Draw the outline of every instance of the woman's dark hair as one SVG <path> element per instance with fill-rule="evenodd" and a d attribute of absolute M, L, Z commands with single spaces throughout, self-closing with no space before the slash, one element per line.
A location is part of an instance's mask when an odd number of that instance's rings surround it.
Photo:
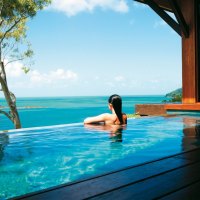
<path fill-rule="evenodd" d="M 108 103 L 112 104 L 112 105 L 117 116 L 120 122 L 120 124 L 123 124 L 122 111 L 122 100 L 120 96 L 116 94 L 112 95 L 111 95 L 108 100 Z"/>

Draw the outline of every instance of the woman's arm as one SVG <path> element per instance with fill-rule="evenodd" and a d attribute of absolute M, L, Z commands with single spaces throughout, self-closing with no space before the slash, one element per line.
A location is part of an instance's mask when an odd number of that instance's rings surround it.
<path fill-rule="evenodd" d="M 95 123 L 105 122 L 107 118 L 107 115 L 109 114 L 103 114 L 93 117 L 89 117 L 84 120 L 84 124 L 88 124 Z"/>

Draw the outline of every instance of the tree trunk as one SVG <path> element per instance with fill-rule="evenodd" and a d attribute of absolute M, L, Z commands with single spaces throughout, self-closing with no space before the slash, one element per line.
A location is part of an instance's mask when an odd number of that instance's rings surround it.
<path fill-rule="evenodd" d="M 6 79 L 6 74 L 4 68 L 4 64 L 2 61 L 0 64 L 1 72 L 0 77 L 0 81 L 2 89 L 3 92 L 7 103 L 10 109 L 10 118 L 14 124 L 16 129 L 22 128 L 21 127 L 21 125 L 20 120 L 16 106 L 16 102 L 14 94 L 13 94 L 9 91 Z"/>

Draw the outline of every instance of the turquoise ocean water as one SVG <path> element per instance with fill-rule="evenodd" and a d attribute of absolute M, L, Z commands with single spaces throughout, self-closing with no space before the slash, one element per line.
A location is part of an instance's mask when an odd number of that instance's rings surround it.
<path fill-rule="evenodd" d="M 44 126 L 64 124 L 82 122 L 86 117 L 91 116 L 97 115 L 105 112 L 109 112 L 107 105 L 108 96 L 91 96 L 89 97 L 45 97 L 39 98 L 41 97 L 33 98 L 17 98 L 17 104 L 21 121 L 23 128 Z M 135 112 L 134 108 L 135 104 L 152 103 L 160 103 L 166 98 L 163 96 L 122 96 L 123 100 L 123 112 L 128 113 L 133 113 Z M 13 129 L 13 125 L 4 115 L 0 115 L 0 130 L 4 130 Z M 6 105 L 4 100 L 0 98 L 0 106 L 5 106 L 6 111 Z"/>

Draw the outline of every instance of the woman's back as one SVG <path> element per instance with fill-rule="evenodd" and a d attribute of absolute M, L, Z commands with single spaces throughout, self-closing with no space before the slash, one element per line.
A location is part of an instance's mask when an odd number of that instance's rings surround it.
<path fill-rule="evenodd" d="M 120 96 L 115 94 L 113 95 L 111 95 L 108 100 L 108 106 L 112 113 L 112 114 L 105 113 L 97 116 L 91 117 L 86 118 L 84 121 L 85 124 L 96 123 L 103 123 L 107 125 L 122 125 L 127 124 L 127 118 L 126 114 L 122 113 L 122 100 Z"/>
<path fill-rule="evenodd" d="M 127 124 L 127 118 L 126 114 L 123 113 L 122 116 L 122 121 L 121 123 L 116 114 L 104 114 L 108 116 L 105 117 L 105 119 L 104 123 L 107 125 L 122 125 Z"/>

